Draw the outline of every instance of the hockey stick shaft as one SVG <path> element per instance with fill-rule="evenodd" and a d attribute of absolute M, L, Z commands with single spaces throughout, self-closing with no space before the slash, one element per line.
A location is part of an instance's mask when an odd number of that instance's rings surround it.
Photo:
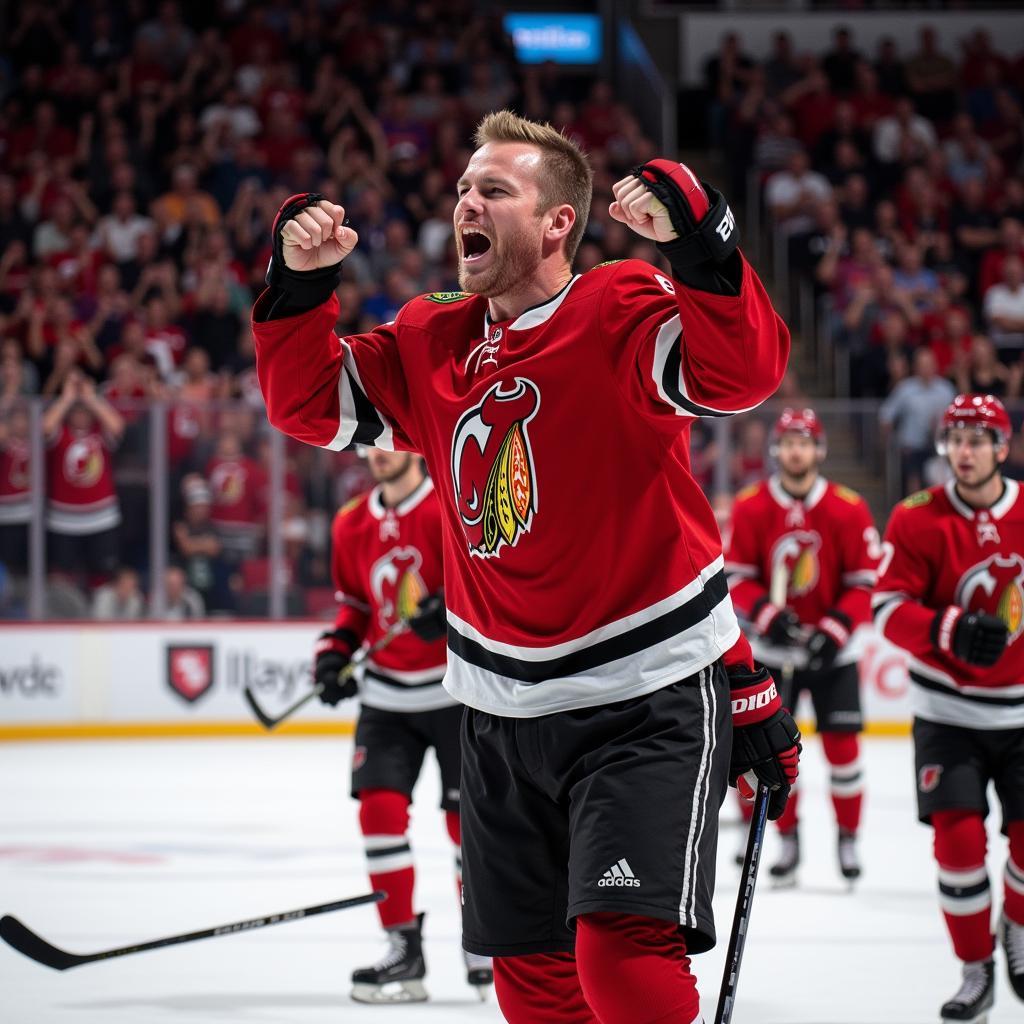
<path fill-rule="evenodd" d="M 314 688 L 276 716 L 268 715 L 258 702 L 251 688 L 247 686 L 243 691 L 243 696 L 256 717 L 267 730 L 272 730 L 323 692 L 324 688 L 323 684 L 317 684 Z M 401 620 L 392 625 L 372 646 L 355 651 L 350 662 L 339 673 L 339 681 L 349 678 L 368 657 L 387 646 L 394 638 L 408 629 L 408 620 Z"/>
<path fill-rule="evenodd" d="M 6 915 L 0 919 L 0 937 L 13 948 L 27 957 L 46 966 L 62 971 L 76 966 L 171 946 L 252 930 L 303 919 L 321 914 L 382 901 L 387 897 L 381 890 L 364 895 L 232 923 L 197 931 L 167 937 L 139 944 L 116 948 L 92 954 L 75 954 L 56 947 L 35 933 L 14 916 Z"/>
<path fill-rule="evenodd" d="M 759 782 L 741 873 L 741 882 L 736 903 L 715 1019 L 715 1024 L 730 1024 L 734 1008 L 739 976 L 752 908 L 759 864 L 766 828 L 769 794 L 769 788 L 764 784 Z"/>

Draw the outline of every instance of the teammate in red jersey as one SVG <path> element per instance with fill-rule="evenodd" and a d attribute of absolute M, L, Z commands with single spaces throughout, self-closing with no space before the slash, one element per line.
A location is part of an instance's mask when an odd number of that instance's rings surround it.
<path fill-rule="evenodd" d="M 942 418 L 937 447 L 952 468 L 953 481 L 912 494 L 895 508 L 887 526 L 877 586 L 872 601 L 875 626 L 885 638 L 908 652 L 914 708 L 914 735 L 919 819 L 933 828 L 940 902 L 956 954 L 963 964 L 962 987 L 941 1009 L 943 1021 L 981 1020 L 994 1001 L 992 901 L 986 866 L 987 788 L 992 781 L 1001 806 L 1003 831 L 1009 838 L 1009 856 L 1005 866 L 1003 914 L 999 926 L 1012 988 L 1024 1000 L 1024 639 L 1024 501 L 1019 483 L 1001 476 L 1013 427 L 1001 402 L 991 395 L 958 394 Z"/>
<path fill-rule="evenodd" d="M 443 527 L 448 656 L 445 689 L 468 706 L 462 725 L 465 948 L 495 958 L 495 984 L 502 1010 L 511 1023 L 697 1021 L 700 1008 L 688 957 L 715 942 L 712 909 L 718 811 L 727 784 L 751 770 L 772 787 L 769 814 L 779 816 L 796 773 L 799 736 L 766 671 L 737 665 L 728 677 L 721 658 L 741 638 L 725 580 L 720 540 L 711 510 L 690 471 L 685 439 L 694 417 L 724 415 L 755 406 L 777 388 L 788 358 L 789 337 L 755 273 L 738 250 L 734 218 L 721 196 L 679 163 L 655 159 L 614 185 L 610 215 L 660 245 L 671 271 L 628 259 L 574 276 L 570 268 L 589 213 L 593 174 L 579 148 L 553 129 L 503 112 L 485 117 L 459 187 L 454 222 L 463 292 L 434 294 L 410 300 L 389 325 L 340 340 L 334 333 L 340 263 L 358 241 L 341 208 L 317 195 L 292 196 L 276 219 L 268 287 L 253 309 L 257 367 L 272 423 L 301 440 L 337 450 L 356 442 L 423 452 L 438 488 Z"/>
<path fill-rule="evenodd" d="M 353 998 L 362 1002 L 407 1002 L 427 999 L 423 981 L 427 969 L 422 948 L 423 914 L 413 913 L 414 864 L 407 834 L 412 794 L 427 750 L 433 747 L 439 765 L 446 826 L 456 850 L 456 879 L 461 892 L 460 780 L 461 764 L 459 741 L 462 707 L 442 687 L 446 657 L 440 510 L 431 479 L 427 478 L 418 455 L 369 448 L 367 457 L 376 488 L 342 507 L 332 526 L 332 575 L 341 603 L 333 630 L 322 634 L 316 648 L 315 677 L 324 687 L 320 699 L 331 705 L 356 694 L 356 680 L 338 678 L 358 647 L 375 645 L 398 621 L 408 621 L 411 628 L 368 657 L 359 675 L 360 714 L 356 729 L 351 790 L 360 803 L 360 819 L 372 888 L 388 893 L 378 912 L 389 939 L 389 951 L 379 963 L 353 972 Z M 490 959 L 466 953 L 467 981 L 481 990 L 493 981 Z"/>
<path fill-rule="evenodd" d="M 755 657 L 770 668 L 778 681 L 784 705 L 794 710 L 802 690 L 809 690 L 831 775 L 831 793 L 838 829 L 838 858 L 842 875 L 852 882 L 861 875 L 856 846 L 863 794 L 858 737 L 862 724 L 856 650 L 849 640 L 857 628 L 870 622 L 870 592 L 875 580 L 880 540 L 867 505 L 853 490 L 825 479 L 818 470 L 826 454 L 826 436 L 814 410 L 786 408 L 773 427 L 771 450 L 779 472 L 739 493 L 734 507 L 726 552 L 726 568 L 737 614 L 746 622 Z M 794 884 L 800 857 L 797 808 L 798 792 L 793 793 L 779 822 L 783 855 L 770 871 L 778 884 Z"/>
<path fill-rule="evenodd" d="M 30 421 L 28 410 L 20 404 L 6 404 L 0 398 L 0 563 L 10 575 L 23 575 L 27 570 L 29 524 L 31 520 Z"/>

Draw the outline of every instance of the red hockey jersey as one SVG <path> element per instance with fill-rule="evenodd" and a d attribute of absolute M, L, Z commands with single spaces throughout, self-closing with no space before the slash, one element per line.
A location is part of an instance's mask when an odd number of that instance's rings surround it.
<path fill-rule="evenodd" d="M 1006 479 L 1004 495 L 988 510 L 974 510 L 959 498 L 953 482 L 913 494 L 894 508 L 886 531 L 878 582 L 872 601 L 875 625 L 885 638 L 908 652 L 915 715 L 931 721 L 979 729 L 1021 728 L 1024 724 L 1024 533 L 1024 502 L 1018 482 Z M 952 605 L 1001 617 L 1009 630 L 1009 646 L 993 667 L 971 666 L 934 649 L 930 638 L 935 613 Z"/>
<path fill-rule="evenodd" d="M 30 471 L 30 446 L 27 440 L 9 438 L 0 448 L 0 525 L 18 525 L 30 523 L 31 518 Z"/>
<path fill-rule="evenodd" d="M 855 491 L 819 476 L 803 500 L 786 493 L 777 474 L 742 491 L 736 499 L 726 543 L 726 569 L 737 614 L 745 624 L 755 656 L 766 665 L 780 668 L 785 661 L 800 669 L 806 661 L 806 649 L 774 647 L 749 628 L 755 604 L 768 595 L 773 572 L 782 565 L 786 571 L 786 603 L 810 630 L 834 609 L 849 618 L 851 632 L 871 621 L 870 597 L 880 553 L 880 540 L 867 504 Z M 845 664 L 857 659 L 859 646 L 848 642 L 839 652 L 835 664 Z"/>
<path fill-rule="evenodd" d="M 557 295 L 509 321 L 491 322 L 485 298 L 445 292 L 413 299 L 388 326 L 340 340 L 335 334 L 337 298 L 303 315 L 264 322 L 266 292 L 253 309 L 257 367 L 272 424 L 302 441 L 340 451 L 353 443 L 417 450 L 425 456 L 442 503 L 449 656 L 445 686 L 460 702 L 501 716 L 530 717 L 644 695 L 690 675 L 717 659 L 738 640 L 739 631 L 725 581 L 720 537 L 709 504 L 690 473 L 685 444 L 675 444 L 696 416 L 725 415 L 755 406 L 776 390 L 788 360 L 789 335 L 752 268 L 744 264 L 742 290 L 734 298 L 690 290 L 642 261 L 623 260 L 574 277 Z"/>
<path fill-rule="evenodd" d="M 440 507 L 429 477 L 394 509 L 383 506 L 379 487 L 349 502 L 337 514 L 332 525 L 332 574 L 341 604 L 335 627 L 350 630 L 368 646 L 377 641 L 396 621 L 413 614 L 421 598 L 443 587 Z M 455 703 L 442 686 L 446 665 L 446 646 L 444 638 L 428 644 L 408 631 L 368 658 L 360 682 L 360 700 L 368 706 L 399 712 L 428 711 Z"/>
<path fill-rule="evenodd" d="M 68 535 L 89 535 L 118 527 L 122 519 L 113 478 L 112 461 L 108 442 L 98 429 L 76 432 L 64 425 L 49 442 L 47 456 L 48 493 L 47 528 L 57 533 Z"/>

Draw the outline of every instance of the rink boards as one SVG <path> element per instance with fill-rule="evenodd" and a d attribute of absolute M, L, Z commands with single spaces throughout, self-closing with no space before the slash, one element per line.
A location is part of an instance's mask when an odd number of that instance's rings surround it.
<path fill-rule="evenodd" d="M 262 730 L 243 701 L 243 689 L 249 685 L 270 714 L 282 709 L 311 687 L 310 654 L 323 622 L 277 622 L 26 624 L 0 625 L 0 740 L 31 738 L 259 734 Z M 858 636 L 863 704 L 869 733 L 904 734 L 909 731 L 910 713 L 906 667 L 902 653 L 864 629 Z M 349 701 L 334 710 L 313 702 L 279 731 L 320 735 L 351 732 L 356 706 Z"/>

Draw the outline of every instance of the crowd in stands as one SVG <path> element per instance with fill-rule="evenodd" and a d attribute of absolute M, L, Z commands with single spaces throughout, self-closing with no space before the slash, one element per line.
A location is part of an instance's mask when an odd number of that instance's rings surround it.
<path fill-rule="evenodd" d="M 25 0 L 6 9 L 0 65 L 0 614 L 23 614 L 27 524 L 31 516 L 30 420 L 24 398 L 44 396 L 46 557 L 55 614 L 144 615 L 152 584 L 149 534 L 154 400 L 167 403 L 169 562 L 166 599 L 180 614 L 265 612 L 267 583 L 268 433 L 257 383 L 248 315 L 268 265 L 271 220 L 284 199 L 298 191 L 318 191 L 344 204 L 362 242 L 345 263 L 339 330 L 348 333 L 386 322 L 414 294 L 457 288 L 452 223 L 456 181 L 472 150 L 472 130 L 484 113 L 507 106 L 563 127 L 590 150 L 599 196 L 629 167 L 656 154 L 654 145 L 605 82 L 543 66 L 519 66 L 499 16 L 468 0 L 342 0 L 242 2 Z M 332 600 L 326 553 L 330 515 L 368 477 L 355 457 L 288 449 L 284 506 L 288 577 L 326 606 Z M 597 203 L 579 255 L 579 270 L 616 256 L 658 259 L 655 249 L 607 217 L 607 203 Z M 292 612 L 316 611 L 300 596 Z"/>
<path fill-rule="evenodd" d="M 771 230 L 788 238 L 789 265 L 827 301 L 829 343 L 838 345 L 849 368 L 849 390 L 853 397 L 890 397 L 883 407 L 882 424 L 900 437 L 907 487 L 923 483 L 921 469 L 932 443 L 934 414 L 956 390 L 980 390 L 1011 399 L 1021 396 L 1024 360 L 1024 53 L 1000 53 L 983 27 L 959 40 L 959 52 L 944 51 L 933 28 L 922 28 L 915 51 L 902 54 L 893 39 L 882 39 L 874 53 L 863 52 L 850 29 L 838 27 L 826 54 L 797 53 L 785 31 L 775 35 L 770 57 L 758 63 L 745 56 L 738 36 L 728 36 L 706 67 L 707 87 L 713 100 L 711 128 L 737 176 L 733 189 L 740 190 L 748 167 L 758 175 Z"/>

